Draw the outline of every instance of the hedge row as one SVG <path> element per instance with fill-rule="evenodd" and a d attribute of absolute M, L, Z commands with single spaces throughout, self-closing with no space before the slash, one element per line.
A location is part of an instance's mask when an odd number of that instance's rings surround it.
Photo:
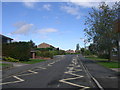
<path fill-rule="evenodd" d="M 44 57 L 48 57 L 53 58 L 54 55 L 64 55 L 65 53 L 65 51 L 61 50 L 57 51 L 59 50 L 54 50 L 56 51 L 37 51 L 36 54 L 38 56 Z"/>
<path fill-rule="evenodd" d="M 21 61 L 25 61 L 29 59 L 30 57 L 30 48 L 31 50 L 29 43 L 27 42 L 13 42 L 15 43 L 3 44 L 2 47 L 2 56 L 11 57 L 17 59 Z"/>

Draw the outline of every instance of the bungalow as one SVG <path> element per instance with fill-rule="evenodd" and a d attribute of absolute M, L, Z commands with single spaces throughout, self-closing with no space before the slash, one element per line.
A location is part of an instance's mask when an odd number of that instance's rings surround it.
<path fill-rule="evenodd" d="M 74 50 L 70 50 L 70 49 L 65 52 L 67 53 L 75 53 L 75 51 Z"/>
<path fill-rule="evenodd" d="M 11 42 L 13 39 L 6 36 L 0 34 L 0 38 L 2 41 L 2 43 L 11 43 Z"/>
<path fill-rule="evenodd" d="M 46 43 L 42 43 L 38 45 L 37 48 L 55 48 L 55 47 Z"/>

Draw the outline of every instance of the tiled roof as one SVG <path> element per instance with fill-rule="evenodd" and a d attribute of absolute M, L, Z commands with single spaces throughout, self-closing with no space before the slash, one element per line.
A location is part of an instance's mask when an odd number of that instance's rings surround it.
<path fill-rule="evenodd" d="M 11 38 L 0 34 L 0 37 L 5 38 L 12 40 L 14 39 Z"/>
<path fill-rule="evenodd" d="M 38 45 L 38 48 L 49 48 L 54 46 L 51 45 L 46 43 L 42 43 Z"/>

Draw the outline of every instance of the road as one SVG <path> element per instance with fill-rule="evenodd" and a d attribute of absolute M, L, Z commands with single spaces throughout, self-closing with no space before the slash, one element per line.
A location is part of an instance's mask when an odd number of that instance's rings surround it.
<path fill-rule="evenodd" d="M 86 64 L 85 61 L 81 55 L 65 55 L 63 56 L 58 56 L 57 59 L 48 61 L 48 62 L 41 63 L 29 69 L 22 72 L 17 73 L 11 76 L 7 77 L 3 79 L 2 83 L 0 83 L 1 87 L 2 85 L 3 90 L 7 88 L 66 88 L 79 90 L 80 89 L 98 88 L 100 88 L 102 89 L 104 85 L 102 87 L 101 84 L 102 83 L 100 80 L 98 81 L 95 77 L 94 79 L 93 70 L 91 75 L 91 71 L 89 72 L 90 71 L 86 68 L 89 68 L 90 65 Z M 116 86 L 112 88 L 118 87 L 117 86 L 117 78 L 118 77 L 112 79 L 112 82 L 113 80 Z M 107 72 L 106 68 L 101 68 L 104 70 L 105 69 Z M 97 68 L 97 67 L 98 66 L 94 67 Z M 97 75 L 97 74 L 98 73 L 94 74 Z M 22 68 L 24 69 L 23 66 Z M 111 87 L 106 87 L 109 88 Z M 100 83 L 98 82 L 100 81 Z M 105 82 L 104 83 L 105 85 Z"/>

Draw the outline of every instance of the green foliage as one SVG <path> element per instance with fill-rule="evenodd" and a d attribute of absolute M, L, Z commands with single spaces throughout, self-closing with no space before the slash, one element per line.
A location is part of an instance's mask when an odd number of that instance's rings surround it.
<path fill-rule="evenodd" d="M 45 51 L 51 51 L 55 49 L 51 47 L 49 48 L 37 48 L 34 50 Z"/>
<path fill-rule="evenodd" d="M 97 53 L 96 54 L 97 50 L 97 49 L 95 45 L 96 44 L 90 44 L 88 48 L 90 49 L 88 50 L 92 53 L 90 54 L 96 55 Z"/>
<path fill-rule="evenodd" d="M 112 49 L 117 46 L 117 36 L 114 30 L 114 25 L 116 18 L 117 20 L 118 14 L 118 9 L 120 6 L 120 2 L 114 4 L 113 7 L 108 6 L 105 2 L 102 2 L 99 7 L 98 9 L 92 8 L 92 10 L 89 14 L 89 17 L 86 18 L 85 26 L 86 24 L 87 26 L 84 30 L 87 37 L 88 35 L 88 40 L 91 41 L 89 40 L 93 41 L 93 42 L 95 46 L 93 47 L 96 51 L 99 55 L 99 53 L 103 53 L 103 51 L 106 55 L 108 52 L 109 56 L 110 56 Z"/>
<path fill-rule="evenodd" d="M 101 54 L 97 56 L 100 58 L 110 59 L 109 58 L 109 54 Z"/>
<path fill-rule="evenodd" d="M 76 45 L 76 50 L 79 50 L 80 48 L 79 44 Z"/>
<path fill-rule="evenodd" d="M 14 62 L 20 62 L 18 61 L 20 60 L 9 57 L 3 57 L 4 62 L 5 61 Z"/>
<path fill-rule="evenodd" d="M 47 60 L 39 59 L 29 59 L 29 61 L 21 61 L 21 63 L 29 64 L 33 64 L 45 61 Z"/>
<path fill-rule="evenodd" d="M 53 52 L 49 51 L 37 51 L 36 54 L 37 56 L 46 57 L 53 58 L 53 54 L 54 56 Z"/>
<path fill-rule="evenodd" d="M 91 54 L 90 50 L 84 49 L 86 48 L 81 48 L 81 53 L 84 55 L 91 55 Z"/>
<path fill-rule="evenodd" d="M 28 42 L 29 46 L 32 48 L 37 48 L 37 47 L 33 41 L 31 40 L 29 41 Z"/>
<path fill-rule="evenodd" d="M 28 42 L 15 42 L 13 43 L 5 44 L 1 45 L 4 46 L 2 48 L 2 52 L 3 56 L 10 57 L 17 59 L 21 60 L 19 61 L 24 61 L 29 60 L 30 56 L 30 52 L 31 48 Z"/>
<path fill-rule="evenodd" d="M 44 57 L 48 57 L 53 58 L 54 55 L 64 55 L 65 53 L 65 51 L 63 50 L 58 50 L 60 51 L 56 50 L 54 51 L 37 51 L 36 54 L 38 56 Z"/>

